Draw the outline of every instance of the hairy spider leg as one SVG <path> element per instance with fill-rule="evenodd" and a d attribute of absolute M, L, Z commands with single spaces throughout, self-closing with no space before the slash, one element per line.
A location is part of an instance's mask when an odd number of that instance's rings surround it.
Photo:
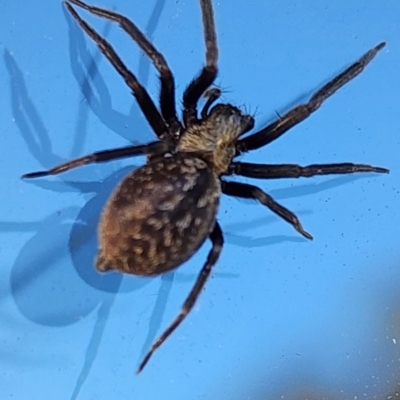
<path fill-rule="evenodd" d="M 306 238 L 312 240 L 313 236 L 304 230 L 297 216 L 289 210 L 278 203 L 269 195 L 256 186 L 239 182 L 233 182 L 221 181 L 222 185 L 222 193 L 230 196 L 258 200 L 262 204 L 270 209 L 270 210 L 289 223 L 301 234 Z"/>
<path fill-rule="evenodd" d="M 179 314 L 158 339 L 154 342 L 149 351 L 145 356 L 139 366 L 137 373 L 141 372 L 153 354 L 174 331 L 182 322 L 191 311 L 205 285 L 210 275 L 212 269 L 219 257 L 223 246 L 223 234 L 218 222 L 216 221 L 212 232 L 211 232 L 209 237 L 212 243 L 212 247 L 208 255 L 207 260 L 199 274 L 191 291 L 185 301 Z"/>
<path fill-rule="evenodd" d="M 328 164 L 315 164 L 304 167 L 294 164 L 283 164 L 279 165 L 269 164 L 259 164 L 236 162 L 232 162 L 229 173 L 253 178 L 264 179 L 296 178 L 303 177 L 311 177 L 317 175 L 346 174 L 361 172 L 367 172 L 388 173 L 389 169 L 363 164 L 346 163 Z M 303 229 L 298 217 L 293 213 L 278 203 L 269 195 L 256 186 L 237 182 L 229 182 L 223 181 L 222 190 L 224 194 L 236 197 L 256 199 L 266 206 L 272 211 L 288 222 L 299 232 L 308 239 L 312 239 L 311 235 Z"/>
<path fill-rule="evenodd" d="M 59 165 L 51 169 L 47 170 L 28 173 L 22 176 L 23 179 L 28 179 L 42 177 L 50 175 L 54 175 L 62 173 L 74 168 L 93 163 L 107 162 L 111 160 L 130 157 L 140 155 L 161 155 L 166 153 L 172 149 L 169 143 L 165 141 L 157 141 L 145 145 L 133 146 L 129 146 L 121 148 L 106 150 L 93 153 L 67 162 Z"/>
<path fill-rule="evenodd" d="M 282 164 L 278 165 L 274 164 L 259 164 L 239 162 L 232 162 L 229 173 L 253 178 L 266 179 L 295 178 L 306 177 L 310 177 L 318 175 L 345 174 L 364 172 L 388 173 L 389 169 L 363 164 L 345 163 L 323 164 L 315 164 L 303 167 L 296 164 Z"/>
<path fill-rule="evenodd" d="M 160 75 L 161 88 L 160 95 L 160 105 L 161 113 L 170 130 L 171 134 L 182 129 L 181 124 L 177 117 L 175 101 L 175 87 L 173 74 L 164 57 L 153 45 L 131 20 L 120 14 L 101 8 L 89 5 L 79 0 L 68 0 L 69 3 L 72 3 L 88 11 L 93 14 L 118 23 L 123 30 L 135 41 L 144 53 L 148 56 Z"/>
<path fill-rule="evenodd" d="M 201 111 L 201 116 L 202 120 L 207 118 L 210 106 L 220 97 L 222 93 L 221 89 L 216 87 L 213 87 L 205 91 L 202 96 L 207 99 Z"/>
<path fill-rule="evenodd" d="M 104 39 L 88 24 L 83 20 L 80 17 L 71 5 L 67 2 L 64 2 L 65 6 L 84 31 L 93 39 L 101 51 L 124 79 L 127 85 L 131 88 L 132 92 L 138 103 L 143 113 L 156 135 L 161 138 L 168 132 L 167 126 L 151 98 L 144 87 L 139 82 L 136 77 L 124 64 L 111 45 Z"/>
<path fill-rule="evenodd" d="M 244 152 L 260 148 L 268 144 L 308 117 L 319 108 L 324 101 L 335 93 L 339 89 L 360 74 L 368 64 L 387 43 L 382 42 L 363 55 L 360 59 L 334 78 L 312 95 L 311 99 L 307 103 L 296 106 L 265 128 L 242 139 L 237 142 L 236 149 L 238 155 Z"/>
<path fill-rule="evenodd" d="M 200 73 L 187 87 L 183 95 L 183 104 L 184 108 L 183 113 L 183 118 L 185 126 L 189 125 L 193 122 L 197 120 L 197 104 L 200 98 L 203 94 L 212 84 L 217 76 L 218 68 L 217 64 L 218 58 L 218 51 L 216 39 L 216 33 L 212 5 L 211 0 L 200 0 L 204 32 L 204 37 L 206 48 L 206 64 L 203 68 Z"/>

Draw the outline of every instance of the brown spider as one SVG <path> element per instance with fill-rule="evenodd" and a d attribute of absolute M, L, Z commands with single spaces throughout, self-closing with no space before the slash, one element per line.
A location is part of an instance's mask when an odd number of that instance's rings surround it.
<path fill-rule="evenodd" d="M 370 50 L 357 61 L 317 91 L 307 103 L 296 106 L 262 130 L 242 137 L 254 127 L 254 119 L 231 104 L 214 104 L 221 94 L 219 90 L 212 87 L 218 71 L 217 63 L 218 53 L 212 5 L 211 0 L 200 0 L 206 49 L 206 63 L 200 73 L 187 87 L 183 95 L 182 122 L 178 117 L 176 110 L 174 77 L 165 60 L 134 23 L 122 15 L 96 7 L 90 6 L 79 0 L 66 0 L 65 6 L 84 31 L 92 38 L 132 91 L 143 113 L 159 140 L 143 145 L 101 151 L 64 163 L 49 170 L 25 174 L 22 178 L 34 178 L 57 174 L 82 165 L 138 155 L 147 155 L 147 163 L 127 175 L 114 191 L 103 210 L 99 230 L 99 249 L 95 267 L 100 271 L 114 270 L 142 276 L 158 275 L 174 269 L 190 258 L 209 237 L 212 243 L 212 248 L 202 269 L 179 314 L 153 345 L 141 363 L 137 372 L 141 372 L 153 353 L 183 321 L 193 307 L 221 253 L 223 242 L 223 235 L 216 216 L 221 194 L 238 197 L 255 199 L 292 225 L 295 229 L 308 239 L 313 239 L 303 228 L 298 218 L 261 189 L 253 185 L 223 180 L 223 176 L 233 174 L 255 178 L 268 179 L 309 177 L 314 175 L 345 174 L 359 172 L 371 172 L 388 173 L 388 169 L 362 164 L 345 163 L 302 166 L 292 164 L 274 165 L 237 162 L 233 160 L 242 153 L 263 147 L 279 137 L 319 108 L 323 102 L 340 88 L 358 75 L 385 45 L 384 41 Z M 71 4 L 78 6 L 96 15 L 118 23 L 150 59 L 160 75 L 161 89 L 158 109 L 144 87 L 124 64 L 110 44 L 79 16 Z M 197 106 L 201 97 L 206 97 L 206 102 L 198 116 Z"/>

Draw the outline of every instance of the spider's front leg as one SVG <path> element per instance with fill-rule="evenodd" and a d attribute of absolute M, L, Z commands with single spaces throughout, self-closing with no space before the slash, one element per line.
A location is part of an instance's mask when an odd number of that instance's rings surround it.
<path fill-rule="evenodd" d="M 308 117 L 320 107 L 325 100 L 331 96 L 338 90 L 361 73 L 377 54 L 387 43 L 382 42 L 363 55 L 360 59 L 334 78 L 312 95 L 311 99 L 307 103 L 299 105 L 290 110 L 278 119 L 263 129 L 244 138 L 238 141 L 236 147 L 238 154 L 260 148 L 270 143 L 282 135 L 290 129 Z"/>

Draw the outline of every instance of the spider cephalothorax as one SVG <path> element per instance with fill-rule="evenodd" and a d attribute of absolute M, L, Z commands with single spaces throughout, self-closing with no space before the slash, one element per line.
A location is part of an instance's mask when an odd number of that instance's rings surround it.
<path fill-rule="evenodd" d="M 182 121 L 176 114 L 174 78 L 165 60 L 133 22 L 119 14 L 86 4 L 80 0 L 67 0 L 64 5 L 82 28 L 97 44 L 99 48 L 126 82 L 159 140 L 148 144 L 101 151 L 73 160 L 46 171 L 27 173 L 23 178 L 33 178 L 57 174 L 82 165 L 138 155 L 147 155 L 147 163 L 129 174 L 116 188 L 104 208 L 99 229 L 99 251 L 96 262 L 97 270 L 104 271 L 112 269 L 136 275 L 157 275 L 176 268 L 193 255 L 208 237 L 212 243 L 212 248 L 202 269 L 178 316 L 155 342 L 139 366 L 138 373 L 142 370 L 154 352 L 187 316 L 201 292 L 222 249 L 223 235 L 216 218 L 220 194 L 255 199 L 288 222 L 306 238 L 313 239 L 304 229 L 296 216 L 257 186 L 226 180 L 225 176 L 233 174 L 262 179 L 293 178 L 333 174 L 345 174 L 359 172 L 390 172 L 385 168 L 350 163 L 309 165 L 305 167 L 294 164 L 256 164 L 233 161 L 239 154 L 265 146 L 316 111 L 328 97 L 359 74 L 385 44 L 380 43 L 315 93 L 308 102 L 295 107 L 261 130 L 242 137 L 254 127 L 253 117 L 245 114 L 231 104 L 217 104 L 210 108 L 220 95 L 220 90 L 212 86 L 217 74 L 217 44 L 211 0 L 200 0 L 206 48 L 206 63 L 200 73 L 187 87 L 183 96 Z M 161 87 L 159 109 L 135 76 L 124 64 L 110 44 L 79 16 L 71 4 L 81 7 L 96 15 L 119 23 L 151 60 L 160 75 Z M 197 106 L 201 97 L 208 99 L 198 116 Z"/>
<path fill-rule="evenodd" d="M 203 119 L 189 126 L 180 139 L 176 151 L 201 154 L 203 158 L 207 160 L 216 174 L 221 175 L 227 173 L 230 165 L 236 153 L 236 144 L 238 137 L 252 129 L 254 125 L 254 121 L 253 117 L 244 114 L 237 108 L 228 104 L 219 104 L 212 108 L 209 114 Z"/>

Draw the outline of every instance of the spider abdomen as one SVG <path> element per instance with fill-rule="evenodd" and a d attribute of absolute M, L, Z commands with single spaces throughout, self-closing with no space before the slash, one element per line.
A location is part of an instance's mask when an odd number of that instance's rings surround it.
<path fill-rule="evenodd" d="M 136 275 L 153 275 L 169 271 L 177 267 L 193 255 L 209 235 L 214 226 L 221 191 L 219 179 L 202 159 L 180 155 L 167 157 L 153 161 L 127 175 L 115 190 L 109 199 L 102 214 L 99 232 L 100 249 L 97 257 L 96 266 L 99 271 L 106 271 L 112 269 Z"/>

